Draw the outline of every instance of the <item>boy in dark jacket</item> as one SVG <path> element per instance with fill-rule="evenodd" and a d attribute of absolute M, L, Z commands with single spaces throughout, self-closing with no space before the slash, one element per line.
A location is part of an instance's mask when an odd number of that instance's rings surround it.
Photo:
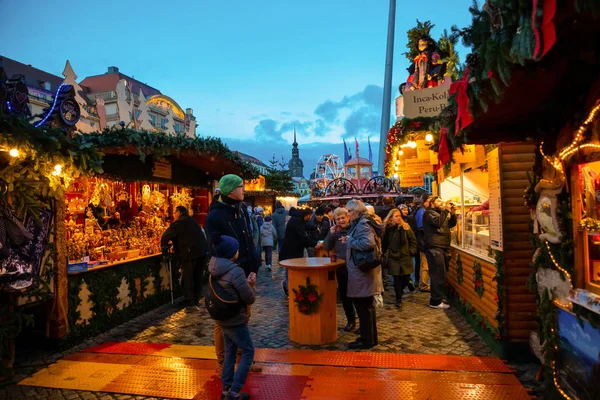
<path fill-rule="evenodd" d="M 195 219 L 189 216 L 187 209 L 183 206 L 177 206 L 173 212 L 174 220 L 169 227 L 163 234 L 161 240 L 161 247 L 165 254 L 169 242 L 173 242 L 174 252 L 178 259 L 182 272 L 182 281 L 184 292 L 184 305 L 188 307 L 188 311 L 197 311 L 197 305 L 201 297 L 203 277 L 207 247 L 207 243 L 205 235 L 200 226 Z"/>
<path fill-rule="evenodd" d="M 287 224 L 285 232 L 285 240 L 280 253 L 280 260 L 283 260 L 295 258 L 302 258 L 304 255 L 304 249 L 307 248 L 316 246 L 317 240 L 311 239 L 306 232 L 306 223 L 310 218 L 313 211 L 309 208 L 296 208 L 292 207 L 289 212 L 290 217 L 291 217 Z M 286 276 L 282 283 L 282 288 L 286 296 L 288 296 L 288 274 L 286 268 Z"/>
<path fill-rule="evenodd" d="M 216 260 L 209 266 L 209 271 L 213 279 L 213 285 L 218 284 L 232 297 L 237 298 L 241 304 L 238 314 L 226 320 L 214 321 L 220 326 L 223 333 L 225 348 L 225 355 L 222 373 L 222 392 L 221 399 L 249 399 L 249 394 L 240 392 L 245 382 L 254 358 L 254 348 L 248 327 L 248 318 L 247 307 L 255 302 L 255 296 L 250 281 L 246 277 L 244 271 L 233 261 L 237 259 L 239 252 L 239 244 L 236 239 L 228 236 L 222 236 L 215 232 L 211 236 L 213 250 L 216 255 Z M 241 355 L 237 369 L 235 369 L 237 349 L 241 349 Z"/>

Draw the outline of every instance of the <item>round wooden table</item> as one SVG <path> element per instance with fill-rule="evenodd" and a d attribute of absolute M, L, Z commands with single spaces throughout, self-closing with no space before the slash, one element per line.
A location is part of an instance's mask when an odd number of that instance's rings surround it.
<path fill-rule="evenodd" d="M 289 337 L 294 342 L 307 345 L 318 345 L 330 343 L 337 340 L 337 306 L 336 277 L 335 270 L 344 264 L 343 260 L 331 262 L 329 257 L 313 257 L 311 258 L 298 258 L 279 261 L 280 265 L 288 270 L 289 304 Z M 317 313 L 307 315 L 301 311 L 295 301 L 296 297 L 294 290 L 300 293 L 300 286 L 307 286 L 307 280 L 316 287 L 317 294 L 323 294 Z"/>

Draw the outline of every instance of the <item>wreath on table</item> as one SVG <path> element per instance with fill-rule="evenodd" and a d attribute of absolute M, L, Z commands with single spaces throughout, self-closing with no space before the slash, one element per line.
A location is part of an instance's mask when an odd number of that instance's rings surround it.
<path fill-rule="evenodd" d="M 308 276 L 306 279 L 306 286 L 299 285 L 298 289 L 293 289 L 294 295 L 295 295 L 294 302 L 298 308 L 300 312 L 306 315 L 310 315 L 318 312 L 320 304 L 323 298 L 324 294 L 320 294 L 316 285 L 312 284 Z"/>

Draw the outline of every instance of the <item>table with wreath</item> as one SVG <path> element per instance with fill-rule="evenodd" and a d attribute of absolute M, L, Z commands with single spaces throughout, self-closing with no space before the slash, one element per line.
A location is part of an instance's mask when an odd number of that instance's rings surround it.
<path fill-rule="evenodd" d="M 309 258 L 297 258 L 280 261 L 280 265 L 288 270 L 289 304 L 289 335 L 291 340 L 297 343 L 307 345 L 321 345 L 337 341 L 337 306 L 336 277 L 335 270 L 344 264 L 344 260 L 331 261 L 329 257 L 311 257 Z"/>

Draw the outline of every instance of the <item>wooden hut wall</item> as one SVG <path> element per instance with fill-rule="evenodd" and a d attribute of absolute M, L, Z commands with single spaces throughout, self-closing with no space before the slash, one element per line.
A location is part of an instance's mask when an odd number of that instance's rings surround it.
<path fill-rule="evenodd" d="M 497 283 L 492 279 L 496 273 L 496 268 L 495 264 L 485 261 L 468 253 L 453 248 L 447 276 L 448 282 L 454 287 L 462 299 L 467 301 L 485 317 L 486 317 L 494 327 L 498 327 L 498 321 L 493 317 L 498 308 L 495 298 L 497 294 Z M 481 298 L 476 294 L 473 279 L 473 267 L 475 260 L 479 263 L 482 269 L 482 273 L 484 285 L 484 292 Z M 458 283 L 457 266 L 457 254 L 460 255 L 463 272 L 463 279 L 462 283 Z"/>
<path fill-rule="evenodd" d="M 527 287 L 527 281 L 532 271 L 531 267 L 532 247 L 529 236 L 531 218 L 528 210 L 524 205 L 523 194 L 529 183 L 527 172 L 532 170 L 535 157 L 533 144 L 517 143 L 502 143 L 500 147 L 501 186 L 502 194 L 503 243 L 504 253 L 504 272 L 506 336 L 509 342 L 527 342 L 531 332 L 537 330 L 536 315 L 536 297 Z"/>

